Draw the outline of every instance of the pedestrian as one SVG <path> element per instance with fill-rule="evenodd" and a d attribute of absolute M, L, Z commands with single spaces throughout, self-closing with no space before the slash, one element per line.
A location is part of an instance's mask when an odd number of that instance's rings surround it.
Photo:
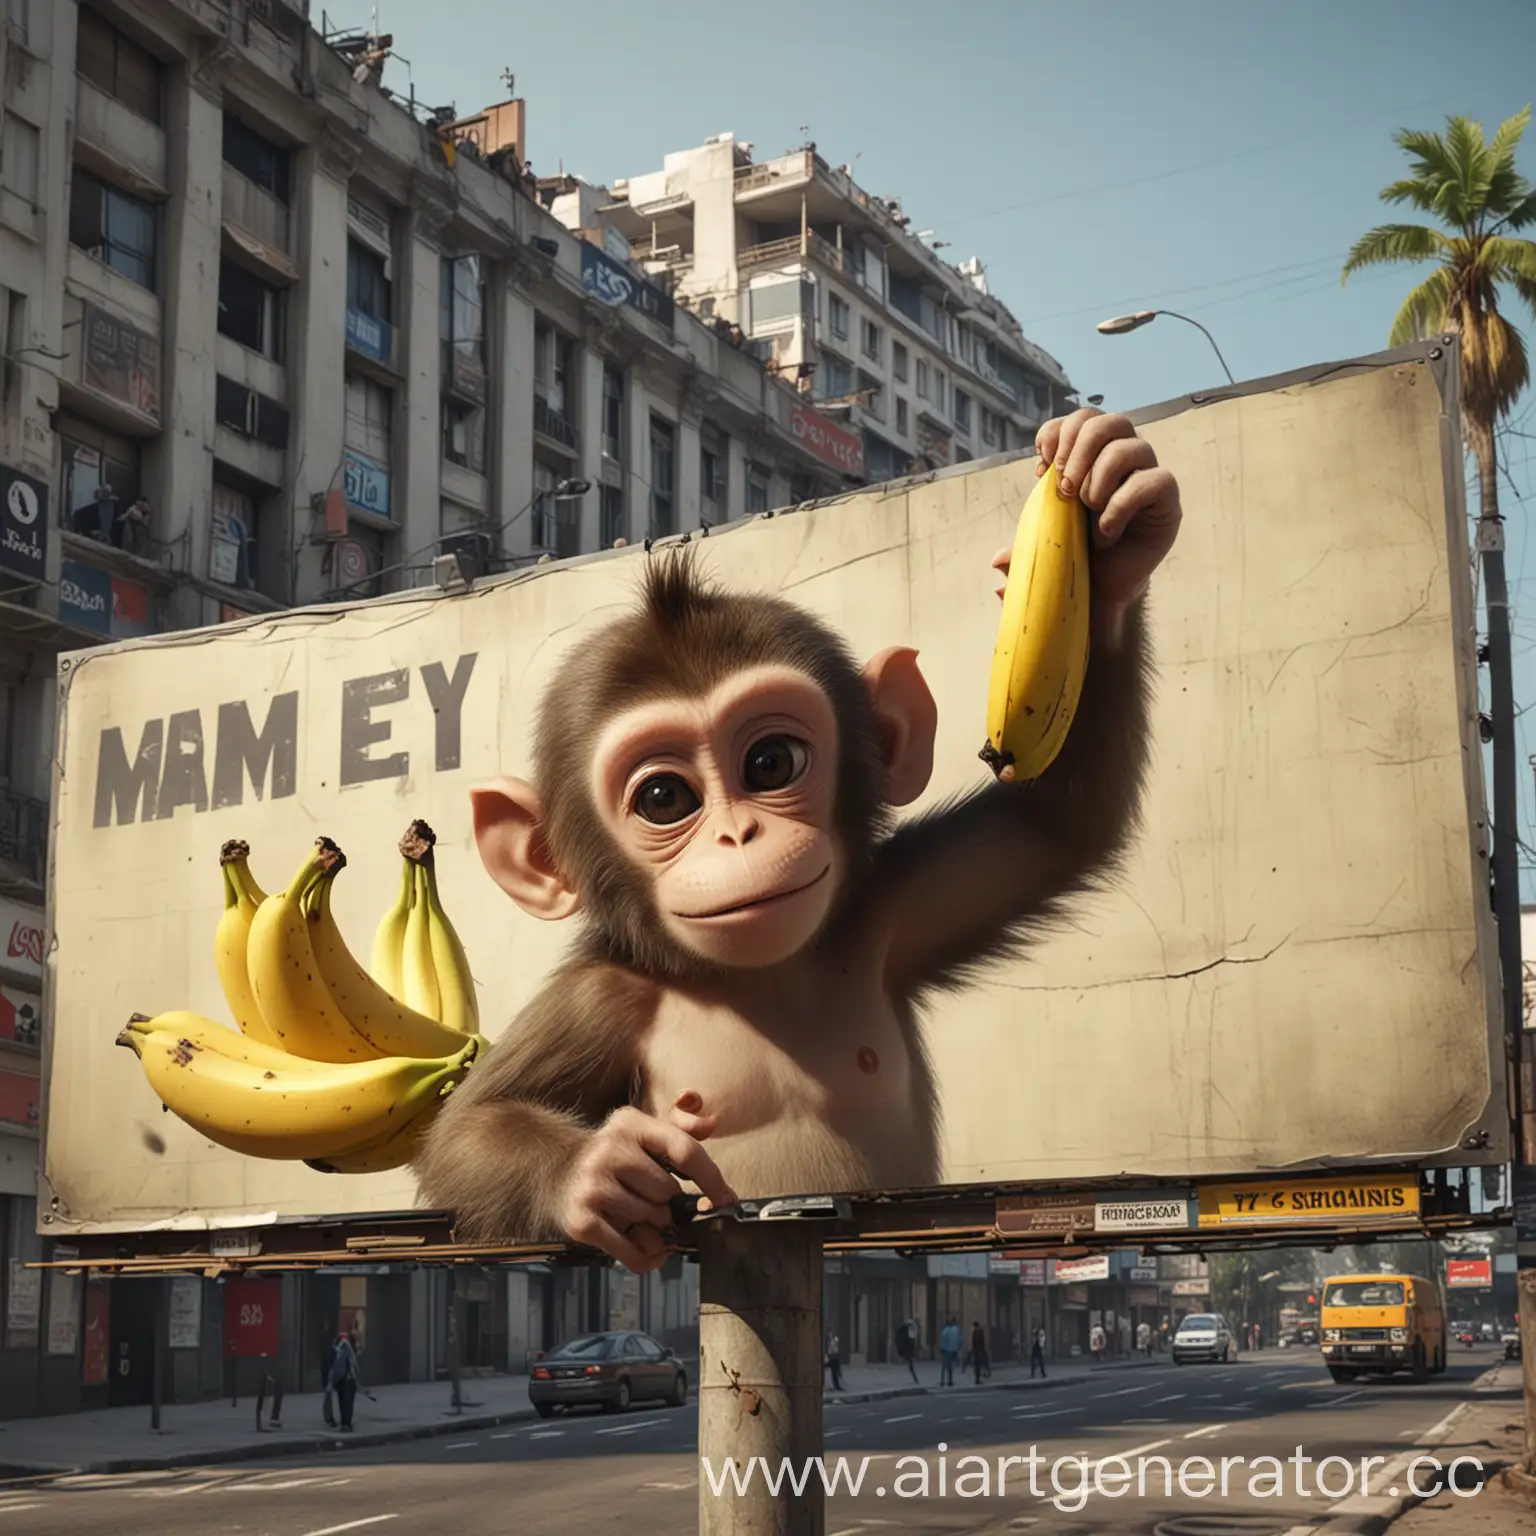
<path fill-rule="evenodd" d="M 973 1325 L 970 1341 L 970 1354 L 976 1385 L 981 1385 L 984 1372 L 989 1373 L 987 1345 L 985 1331 L 977 1320 Z"/>
<path fill-rule="evenodd" d="M 1046 1336 L 1045 1331 L 1042 1327 L 1035 1329 L 1030 1359 L 1031 1379 L 1033 1381 L 1037 1368 L 1042 1379 L 1046 1377 L 1045 1356 L 1045 1344 Z"/>
<path fill-rule="evenodd" d="M 1255 1352 L 1262 1350 L 1263 1334 L 1262 1324 L 1255 1323 L 1254 1328 L 1254 1348 Z"/>
<path fill-rule="evenodd" d="M 918 1329 L 915 1319 L 909 1319 L 898 1327 L 896 1338 L 896 1345 L 898 1356 L 907 1366 L 913 1382 L 918 1383 L 918 1378 L 915 1368 L 915 1358 L 918 1336 Z"/>
<path fill-rule="evenodd" d="M 829 1331 L 827 1336 L 825 1365 L 830 1372 L 833 1391 L 842 1392 L 844 1387 L 841 1371 L 840 1352 L 840 1340 L 836 1331 Z"/>
<path fill-rule="evenodd" d="M 1105 1329 L 1099 1324 L 1094 1324 L 1091 1330 L 1090 1339 L 1090 1346 L 1092 1361 L 1095 1366 L 1101 1363 L 1104 1355 L 1106 1340 Z"/>
<path fill-rule="evenodd" d="M 357 1333 L 353 1327 L 340 1335 L 336 1343 L 330 1374 L 330 1381 L 334 1391 L 340 1419 L 339 1429 L 345 1433 L 353 1430 L 353 1409 L 360 1382 Z"/>
<path fill-rule="evenodd" d="M 1151 1337 L 1151 1330 L 1149 1325 L 1144 1321 L 1138 1325 L 1137 1334 L 1137 1344 L 1138 1352 L 1145 1357 L 1150 1355 Z"/>
<path fill-rule="evenodd" d="M 962 1347 L 962 1335 L 956 1319 L 952 1315 L 941 1333 L 939 1342 L 941 1362 L 941 1372 L 940 1385 L 954 1386 L 954 1369 Z"/>

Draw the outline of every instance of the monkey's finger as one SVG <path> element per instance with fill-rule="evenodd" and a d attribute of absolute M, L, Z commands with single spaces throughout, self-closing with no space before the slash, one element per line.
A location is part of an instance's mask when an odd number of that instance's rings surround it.
<path fill-rule="evenodd" d="M 627 1236 L 595 1212 L 588 1212 L 568 1227 L 568 1235 L 576 1242 L 604 1252 L 637 1274 L 647 1273 L 661 1264 L 663 1257 L 641 1245 L 645 1229 L 636 1229 L 635 1233 Z M 659 1234 L 652 1234 L 659 1243 Z"/>
<path fill-rule="evenodd" d="M 1087 479 L 1092 465 L 1110 442 L 1117 438 L 1134 436 L 1134 428 L 1127 416 L 1094 414 L 1091 418 L 1078 423 L 1069 443 L 1065 429 L 1055 460 L 1058 470 L 1058 486 L 1063 496 L 1077 495 Z M 1069 417 L 1068 428 L 1078 419 Z"/>
<path fill-rule="evenodd" d="M 1119 486 L 1135 471 L 1157 467 L 1157 455 L 1149 442 L 1138 437 L 1114 439 L 1104 447 L 1090 467 L 1080 498 L 1084 505 L 1095 511 L 1103 511 Z"/>
<path fill-rule="evenodd" d="M 1167 548 L 1172 545 L 1182 518 L 1177 482 L 1171 472 L 1160 467 L 1134 471 L 1113 495 L 1097 521 L 1094 540 L 1099 547 L 1107 547 L 1119 539 L 1133 519 L 1145 517 L 1148 531 L 1157 530 L 1156 542 Z"/>
<path fill-rule="evenodd" d="M 678 1192 L 677 1177 L 658 1160 L 641 1150 L 635 1150 L 628 1158 L 613 1165 L 611 1171 L 627 1188 L 649 1200 L 660 1203 L 669 1202 Z"/>
<path fill-rule="evenodd" d="M 599 1191 L 594 1200 L 599 1213 L 622 1231 L 632 1227 L 648 1226 L 658 1230 L 670 1224 L 672 1217 L 667 1201 L 658 1201 L 628 1187 L 621 1173 L 612 1183 Z"/>
<path fill-rule="evenodd" d="M 1036 436 L 1037 460 L 1037 475 L 1043 473 L 1054 461 L 1059 469 L 1063 466 L 1078 433 L 1086 422 L 1102 414 L 1095 409 L 1085 407 L 1065 417 L 1052 418 L 1041 426 Z"/>
<path fill-rule="evenodd" d="M 639 1128 L 640 1145 L 650 1154 L 667 1159 L 677 1176 L 689 1180 L 718 1207 L 736 1204 L 736 1197 L 718 1168 L 701 1143 L 678 1128 L 653 1119 L 647 1119 Z"/>

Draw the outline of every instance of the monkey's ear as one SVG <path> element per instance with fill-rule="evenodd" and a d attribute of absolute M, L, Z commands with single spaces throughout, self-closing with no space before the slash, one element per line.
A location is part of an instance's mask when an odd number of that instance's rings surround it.
<path fill-rule="evenodd" d="M 566 918 L 578 910 L 581 898 L 556 865 L 546 841 L 542 801 L 533 785 L 517 778 L 491 780 L 470 790 L 476 844 L 483 863 L 493 880 L 530 916 L 551 921 Z"/>
<path fill-rule="evenodd" d="M 894 647 L 881 652 L 866 664 L 863 674 L 873 711 L 885 775 L 884 798 L 891 805 L 907 805 L 921 796 L 931 777 L 938 717 L 936 703 L 916 663 L 917 651 L 906 647 Z"/>

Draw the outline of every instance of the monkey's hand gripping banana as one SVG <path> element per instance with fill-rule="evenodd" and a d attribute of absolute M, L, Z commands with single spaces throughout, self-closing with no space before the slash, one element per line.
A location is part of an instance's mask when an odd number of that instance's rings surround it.
<path fill-rule="evenodd" d="M 401 1157 L 368 1162 L 371 1170 L 407 1161 L 415 1135 L 469 1070 L 483 1042 L 471 1037 L 455 1055 L 440 1058 L 384 1057 L 349 1063 L 318 1062 L 275 1050 L 214 1022 L 184 1012 L 134 1018 L 118 1037 L 118 1043 L 134 1050 L 154 1091 L 168 1109 L 211 1141 L 247 1156 L 282 1160 L 348 1160 L 386 1145 Z"/>
<path fill-rule="evenodd" d="M 1037 482 L 1022 511 L 1013 548 L 991 674 L 987 714 L 987 743 L 980 754 L 1001 781 L 1027 783 L 1041 776 L 1062 750 L 1079 702 L 1088 660 L 1090 572 L 1087 515 L 1077 498 L 1061 496 L 1054 465 Z"/>

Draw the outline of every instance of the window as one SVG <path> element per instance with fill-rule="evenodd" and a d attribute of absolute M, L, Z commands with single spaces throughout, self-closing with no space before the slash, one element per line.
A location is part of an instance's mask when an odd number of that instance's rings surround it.
<path fill-rule="evenodd" d="M 215 374 L 215 412 L 218 425 L 272 447 L 283 448 L 287 446 L 289 419 L 288 411 L 283 405 L 233 379 Z"/>
<path fill-rule="evenodd" d="M 770 486 L 770 471 L 768 467 L 757 463 L 749 463 L 746 472 L 746 512 L 750 515 L 763 513 L 769 510 Z"/>
<path fill-rule="evenodd" d="M 446 397 L 442 401 L 442 458 L 476 473 L 484 474 L 485 448 L 485 413 L 483 408 Z"/>
<path fill-rule="evenodd" d="M 650 428 L 651 486 L 651 513 L 649 535 L 652 539 L 674 533 L 674 429 L 670 424 L 653 415 Z"/>
<path fill-rule="evenodd" d="M 897 342 L 893 342 L 892 353 L 892 360 L 893 376 L 897 382 L 906 382 L 908 378 L 908 350 L 904 344 Z"/>
<path fill-rule="evenodd" d="M 539 319 L 535 327 L 535 391 L 543 398 L 548 409 L 556 416 L 570 420 L 574 413 L 574 343 Z"/>
<path fill-rule="evenodd" d="M 866 318 L 861 321 L 861 332 L 862 350 L 865 357 L 876 361 L 880 360 L 882 335 L 880 329 L 870 320 Z"/>
<path fill-rule="evenodd" d="M 850 311 L 847 302 L 834 293 L 829 293 L 828 300 L 830 330 L 835 337 L 846 340 L 849 334 Z"/>
<path fill-rule="evenodd" d="M 969 434 L 971 428 L 971 398 L 966 392 L 957 387 L 954 391 L 953 399 L 955 423 L 958 431 Z"/>
<path fill-rule="evenodd" d="M 603 382 L 603 454 L 617 461 L 622 461 L 624 384 L 623 371 L 605 364 Z"/>
<path fill-rule="evenodd" d="M 534 548 L 553 550 L 556 544 L 556 527 L 559 509 L 554 493 L 559 478 L 556 472 L 546 464 L 536 461 L 534 467 L 534 495 L 531 526 L 531 541 Z"/>
<path fill-rule="evenodd" d="M 918 360 L 916 367 L 916 392 L 918 397 L 925 400 L 929 398 L 930 385 L 928 364 L 922 360 Z"/>
<path fill-rule="evenodd" d="M 232 168 L 285 205 L 289 204 L 289 152 L 266 138 L 235 117 L 226 114 L 223 123 L 223 158 Z"/>
<path fill-rule="evenodd" d="M 957 324 L 955 333 L 956 341 L 956 349 L 960 357 L 967 362 L 973 361 L 973 334 L 969 327 Z"/>
<path fill-rule="evenodd" d="M 29 39 L 29 0 L 6 0 L 5 9 L 5 16 L 10 26 L 12 35 L 26 47 Z"/>
<path fill-rule="evenodd" d="M 984 405 L 981 409 L 981 434 L 983 441 L 989 444 L 996 444 L 998 437 L 999 417 Z"/>
<path fill-rule="evenodd" d="M 283 330 L 284 296 L 281 290 L 264 282 L 246 269 L 226 257 L 221 261 L 219 282 L 218 333 L 278 363 L 283 361 Z"/>
<path fill-rule="evenodd" d="M 899 435 L 904 436 L 909 435 L 909 411 L 908 402 L 903 398 L 898 397 L 896 401 L 896 430 Z"/>
<path fill-rule="evenodd" d="M 161 66 L 159 61 L 92 10 L 82 5 L 78 10 L 76 70 L 78 74 L 140 116 L 158 124 L 161 120 Z"/>
<path fill-rule="evenodd" d="M 392 418 L 393 400 L 391 391 L 375 381 L 360 374 L 349 373 L 346 377 L 345 392 L 345 442 L 347 446 L 387 467 L 391 456 Z"/>
<path fill-rule="evenodd" d="M 391 287 L 383 257 L 355 240 L 348 240 L 348 307 L 371 319 L 388 323 L 391 318 Z"/>
<path fill-rule="evenodd" d="M 881 381 L 873 375 L 861 368 L 858 375 L 858 390 L 862 397 L 862 403 L 865 410 L 873 419 L 884 423 L 886 416 L 886 409 Z"/>
<path fill-rule="evenodd" d="M 719 436 L 704 436 L 701 448 L 701 490 L 706 506 L 706 516 L 711 523 L 723 521 L 727 515 L 728 493 L 728 471 L 727 446 Z"/>
<path fill-rule="evenodd" d="M 947 379 L 944 371 L 935 369 L 933 376 L 933 390 L 932 401 L 941 414 L 945 409 L 947 392 Z"/>
<path fill-rule="evenodd" d="M 830 357 L 824 357 L 819 365 L 820 379 L 820 396 L 826 400 L 839 398 L 851 392 L 852 386 L 852 371 L 850 365 L 840 360 Z"/>
<path fill-rule="evenodd" d="M 0 185 L 25 203 L 30 212 L 37 206 L 39 139 L 38 130 L 30 123 L 7 111 L 3 121 L 3 137 L 0 141 Z"/>
<path fill-rule="evenodd" d="M 442 375 L 445 386 L 475 407 L 485 403 L 486 359 L 485 330 L 485 288 L 479 255 L 442 259 L 440 275 L 440 334 L 443 345 Z"/>
<path fill-rule="evenodd" d="M 105 543 L 111 541 L 117 517 L 141 496 L 139 446 L 131 440 L 118 439 L 84 423 L 66 425 L 60 424 L 64 491 L 63 499 L 69 530 Z"/>
<path fill-rule="evenodd" d="M 104 182 L 77 166 L 73 171 L 70 214 L 70 242 L 142 288 L 154 290 L 157 210 L 154 206 Z"/>
<path fill-rule="evenodd" d="M 621 487 L 605 484 L 600 487 L 600 548 L 612 548 L 618 539 L 627 537 L 627 533 L 623 502 L 623 491 Z"/>
<path fill-rule="evenodd" d="M 1405 1290 L 1402 1282 L 1388 1281 L 1347 1281 L 1330 1286 L 1323 1297 L 1324 1307 L 1382 1307 L 1401 1306 L 1405 1304 Z"/>
<path fill-rule="evenodd" d="M 256 586 L 255 535 L 255 500 L 246 492 L 234 486 L 215 480 L 212 489 L 212 516 L 209 575 L 211 580 L 233 587 L 252 589 Z"/>

